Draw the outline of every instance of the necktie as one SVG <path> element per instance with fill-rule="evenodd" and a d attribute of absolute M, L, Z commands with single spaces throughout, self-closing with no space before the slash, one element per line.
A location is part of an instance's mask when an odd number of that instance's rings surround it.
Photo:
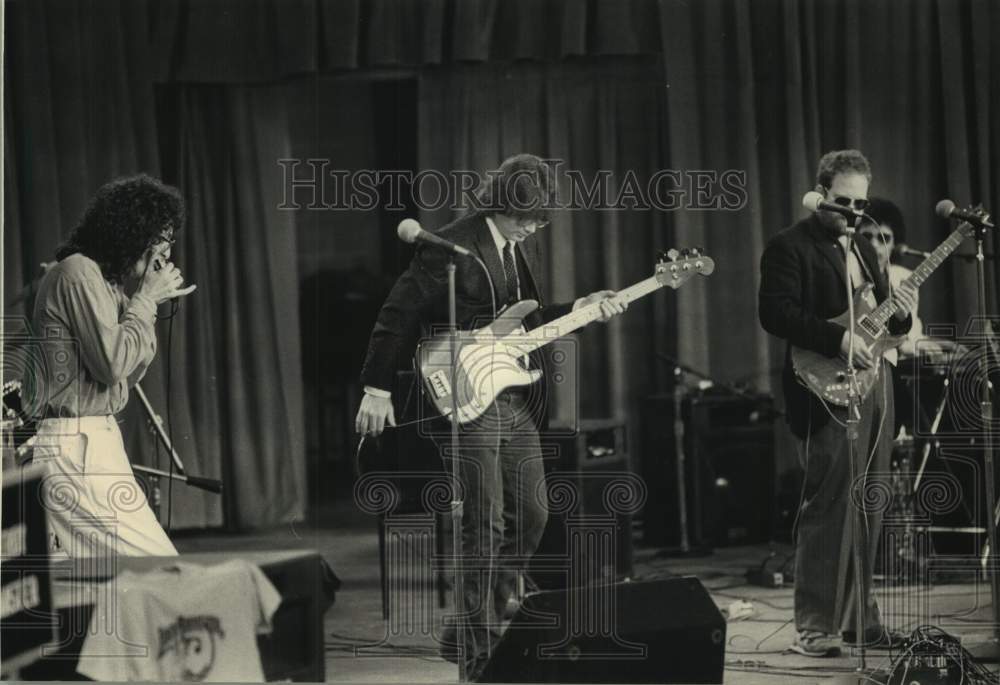
<path fill-rule="evenodd" d="M 855 252 L 847 253 L 845 244 L 838 241 L 840 247 L 840 251 L 845 257 L 845 263 L 847 274 L 853 288 L 859 288 L 865 281 L 865 279 L 860 261 Z"/>
<path fill-rule="evenodd" d="M 515 244 L 509 240 L 503 251 L 503 263 L 507 292 L 507 305 L 511 304 L 517 301 L 518 297 L 518 285 L 517 274 L 513 250 Z"/>
<path fill-rule="evenodd" d="M 507 306 L 514 304 L 518 299 L 518 282 L 514 250 L 515 243 L 509 240 L 503 250 L 503 263 L 507 292 Z M 521 366 L 525 369 L 530 368 L 530 360 L 528 355 L 524 354 L 519 359 Z"/>

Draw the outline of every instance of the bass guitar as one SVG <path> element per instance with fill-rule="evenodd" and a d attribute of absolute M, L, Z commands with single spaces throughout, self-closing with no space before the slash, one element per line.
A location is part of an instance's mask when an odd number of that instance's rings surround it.
<path fill-rule="evenodd" d="M 523 319 L 539 307 L 535 300 L 522 300 L 508 307 L 489 325 L 473 331 L 459 331 L 457 337 L 456 383 L 452 381 L 452 336 L 447 333 L 435 336 L 417 347 L 416 364 L 426 395 L 439 413 L 452 420 L 453 392 L 457 394 L 458 422 L 463 425 L 481 416 L 504 389 L 528 385 L 541 378 L 542 370 L 525 368 L 521 361 L 531 352 L 600 318 L 601 311 L 599 302 L 587 305 L 529 332 L 524 332 Z M 714 261 L 696 249 L 680 251 L 672 250 L 661 257 L 652 276 L 618 292 L 617 297 L 632 302 L 665 286 L 676 289 L 696 275 L 709 276 L 714 270 Z"/>

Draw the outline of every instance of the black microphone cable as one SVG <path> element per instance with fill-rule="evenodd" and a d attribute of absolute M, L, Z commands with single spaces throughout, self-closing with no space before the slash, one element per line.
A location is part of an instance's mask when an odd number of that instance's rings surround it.
<path fill-rule="evenodd" d="M 179 309 L 179 301 L 173 298 L 170 302 L 170 315 L 162 316 L 157 315 L 157 320 L 167 320 L 166 371 L 165 383 L 167 436 L 169 447 L 167 456 L 168 460 L 167 509 L 167 520 L 165 531 L 169 533 L 172 520 L 172 489 L 174 478 L 175 464 L 173 456 L 172 405 L 172 366 L 171 362 L 173 323 Z"/>
<path fill-rule="evenodd" d="M 174 479 L 175 463 L 173 456 L 174 444 L 173 438 L 172 407 L 172 366 L 171 362 L 173 322 L 179 310 L 179 299 L 170 299 L 170 313 L 165 316 L 156 315 L 156 320 L 167 320 L 166 371 L 165 381 L 167 437 L 169 445 L 167 457 L 168 461 L 167 506 L 167 520 L 164 532 L 170 533 L 172 521 L 172 488 Z"/>

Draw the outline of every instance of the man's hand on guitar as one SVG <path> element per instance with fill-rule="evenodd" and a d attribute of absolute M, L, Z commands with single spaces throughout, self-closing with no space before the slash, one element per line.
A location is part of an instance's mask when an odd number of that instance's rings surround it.
<path fill-rule="evenodd" d="M 860 335 L 854 335 L 854 366 L 858 368 L 867 369 L 873 368 L 875 364 L 872 353 Z M 845 331 L 841 341 L 840 350 L 840 356 L 846 360 L 848 356 L 848 352 L 850 343 L 850 335 L 849 331 Z"/>
<path fill-rule="evenodd" d="M 900 320 L 905 320 L 910 313 L 916 309 L 918 298 L 918 288 L 908 280 L 904 280 L 899 286 L 893 290 L 893 299 L 898 303 L 898 307 L 894 314 Z"/>
<path fill-rule="evenodd" d="M 359 434 L 377 436 L 382 433 L 386 425 L 395 427 L 396 423 L 392 401 L 390 397 L 378 397 L 366 392 L 363 396 L 356 420 L 356 430 Z"/>
<path fill-rule="evenodd" d="M 578 309 L 596 303 L 600 303 L 601 316 L 598 320 L 605 323 L 615 316 L 626 311 L 628 304 L 624 299 L 616 297 L 617 293 L 611 290 L 602 290 L 593 293 L 581 299 L 578 304 Z"/>

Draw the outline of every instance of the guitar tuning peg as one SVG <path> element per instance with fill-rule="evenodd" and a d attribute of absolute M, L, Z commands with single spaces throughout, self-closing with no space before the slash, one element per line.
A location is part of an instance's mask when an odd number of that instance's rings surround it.
<path fill-rule="evenodd" d="M 680 254 L 681 258 L 686 259 L 690 256 L 690 249 L 685 247 L 686 248 L 682 248 Z"/>
<path fill-rule="evenodd" d="M 696 258 L 697 257 L 701 256 L 703 254 L 704 250 L 703 248 L 699 246 L 700 247 L 695 247 L 691 249 L 691 256 Z"/>
<path fill-rule="evenodd" d="M 657 254 L 657 263 L 663 263 L 669 260 L 668 252 L 660 250 Z"/>
<path fill-rule="evenodd" d="M 680 253 L 676 249 L 672 248 L 667 252 L 667 256 L 670 261 L 676 261 Z"/>

